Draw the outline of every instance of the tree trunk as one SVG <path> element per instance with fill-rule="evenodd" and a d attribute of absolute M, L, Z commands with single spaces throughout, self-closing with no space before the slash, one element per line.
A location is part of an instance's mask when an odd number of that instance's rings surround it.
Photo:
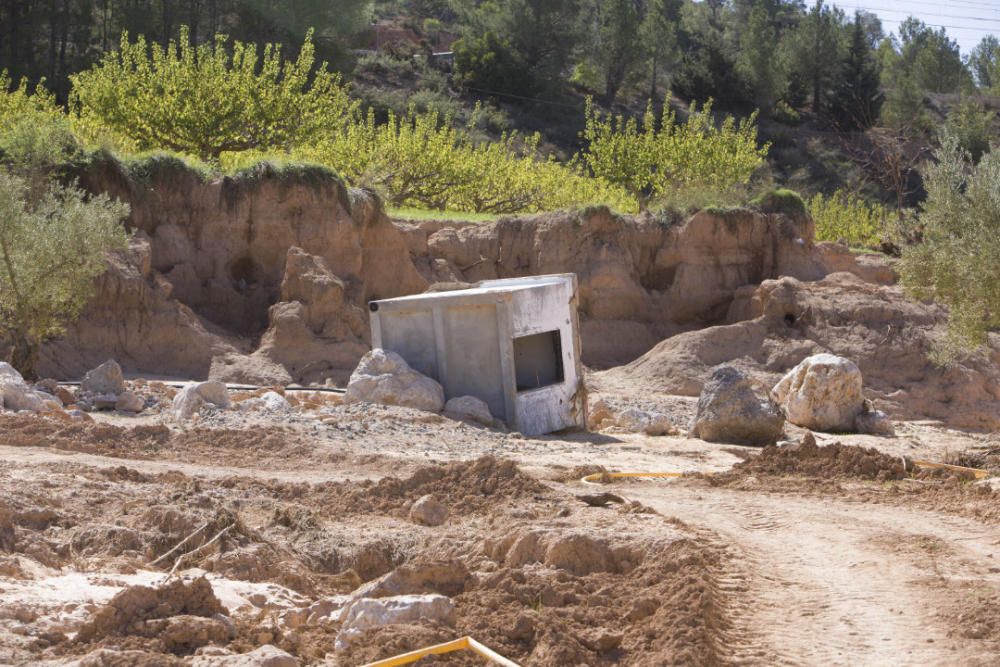
<path fill-rule="evenodd" d="M 35 371 L 39 354 L 39 347 L 38 343 L 33 341 L 30 336 L 23 334 L 15 334 L 12 341 L 12 345 L 8 357 L 8 363 L 21 373 L 25 380 L 29 381 L 33 381 L 37 379 Z"/>

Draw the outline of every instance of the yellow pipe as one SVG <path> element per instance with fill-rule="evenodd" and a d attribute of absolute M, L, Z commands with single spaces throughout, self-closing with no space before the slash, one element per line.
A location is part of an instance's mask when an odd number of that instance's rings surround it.
<path fill-rule="evenodd" d="M 679 478 L 692 473 L 674 472 L 602 472 L 588 475 L 583 477 L 580 481 L 586 484 L 597 484 L 601 480 L 605 478 L 615 479 L 624 478 L 650 477 L 661 478 Z M 705 475 L 710 475 L 713 473 L 701 473 Z"/>
<path fill-rule="evenodd" d="M 949 464 L 915 460 L 912 462 L 918 466 L 926 468 L 951 470 L 953 471 L 971 473 L 974 478 L 978 480 L 988 478 L 989 472 L 985 470 Z"/>
<path fill-rule="evenodd" d="M 430 655 L 437 655 L 462 650 L 470 650 L 504 667 L 521 667 L 518 664 L 498 654 L 470 637 L 466 636 L 458 639 L 412 651 L 367 664 L 362 667 L 393 667 L 412 663 Z"/>

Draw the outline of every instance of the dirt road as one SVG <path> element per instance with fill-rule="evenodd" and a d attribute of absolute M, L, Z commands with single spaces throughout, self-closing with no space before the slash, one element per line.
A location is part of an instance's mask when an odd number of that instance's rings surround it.
<path fill-rule="evenodd" d="M 892 506 L 861 504 L 828 497 L 820 499 L 663 483 L 629 487 L 626 495 L 711 533 L 727 545 L 736 566 L 726 583 L 736 595 L 733 663 L 739 664 L 828 665 L 997 665 L 996 649 L 968 639 L 979 632 L 974 619 L 962 628 L 952 617 L 952 605 L 958 597 L 966 601 L 976 592 L 1000 590 L 1000 529 L 962 518 Z"/>

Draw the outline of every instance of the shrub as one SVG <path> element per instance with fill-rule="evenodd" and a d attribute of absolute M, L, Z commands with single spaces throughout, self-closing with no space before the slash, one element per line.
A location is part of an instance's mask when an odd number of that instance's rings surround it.
<path fill-rule="evenodd" d="M 941 146 L 935 153 L 935 162 L 927 166 L 924 181 L 927 195 L 918 220 L 922 242 L 904 247 L 900 264 L 901 281 L 911 294 L 922 299 L 931 298 L 949 307 L 948 335 L 936 351 L 942 361 L 963 350 L 986 342 L 987 332 L 1000 326 L 1000 153 L 988 152 L 976 166 L 972 164 L 971 156 L 961 148 L 958 137 L 945 132 Z"/>
<path fill-rule="evenodd" d="M 349 117 L 356 107 L 337 77 L 322 65 L 314 70 L 314 48 L 309 34 L 295 62 L 282 59 L 280 46 L 266 45 L 261 59 L 254 44 L 233 43 L 231 56 L 224 36 L 217 35 L 213 44 L 192 45 L 186 28 L 181 29 L 179 41 L 171 41 L 165 49 L 156 43 L 149 48 L 141 35 L 133 44 L 124 33 L 118 51 L 106 54 L 99 65 L 71 77 L 73 82 L 72 105 L 84 124 L 106 128 L 131 140 L 139 150 L 165 148 L 214 160 L 223 152 L 282 147 L 318 139 Z"/>
<path fill-rule="evenodd" d="M 28 377 L 32 377 L 40 345 L 46 340 L 63 332 L 66 324 L 76 318 L 93 293 L 93 280 L 106 269 L 105 252 L 125 247 L 126 233 L 120 222 L 128 213 L 128 206 L 104 195 L 87 199 L 83 192 L 75 188 L 52 185 L 37 201 L 30 195 L 28 182 L 21 177 L 0 169 L 0 337 L 11 345 L 8 361 Z"/>
<path fill-rule="evenodd" d="M 492 32 L 487 32 L 480 36 L 466 36 L 456 41 L 453 46 L 455 74 L 456 81 L 465 86 L 503 93 L 510 93 L 523 95 L 535 93 L 535 89 L 530 66 L 510 43 Z"/>
<path fill-rule="evenodd" d="M 862 247 L 876 247 L 882 242 L 889 216 L 887 210 L 880 204 L 867 202 L 860 196 L 843 191 L 838 191 L 828 197 L 816 193 L 808 202 L 808 211 L 815 224 L 817 241 L 845 241 L 849 246 Z"/>
<path fill-rule="evenodd" d="M 779 100 L 775 105 L 770 116 L 776 121 L 785 125 L 794 126 L 800 125 L 801 117 L 798 111 L 783 100 Z"/>
<path fill-rule="evenodd" d="M 756 112 L 738 122 L 729 116 L 717 128 L 713 122 L 711 100 L 700 109 L 693 102 L 687 121 L 679 124 L 674 112 L 666 106 L 658 123 L 649 103 L 641 124 L 621 116 L 602 116 L 588 100 L 583 138 L 588 142 L 582 158 L 595 176 L 622 187 L 637 197 L 658 198 L 689 188 L 723 190 L 748 183 L 756 170 L 763 164 L 770 145 L 757 146 Z"/>
<path fill-rule="evenodd" d="M 13 88 L 6 72 L 0 72 L 0 160 L 17 173 L 36 179 L 58 165 L 67 161 L 79 148 L 65 114 L 56 104 L 53 96 L 40 84 L 31 92 L 25 80 Z"/>

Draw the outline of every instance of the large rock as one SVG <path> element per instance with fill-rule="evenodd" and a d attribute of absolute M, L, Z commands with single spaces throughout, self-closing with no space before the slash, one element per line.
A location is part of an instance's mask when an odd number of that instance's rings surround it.
<path fill-rule="evenodd" d="M 488 426 L 493 424 L 494 419 L 487 404 L 482 400 L 473 396 L 460 396 L 448 400 L 444 407 L 444 414 L 449 417 L 461 421 L 470 421 L 479 423 Z"/>
<path fill-rule="evenodd" d="M 856 418 L 864 409 L 863 383 L 861 372 L 857 365 L 848 359 L 827 353 L 821 353 L 806 358 L 785 375 L 773 388 L 773 393 L 783 409 L 789 422 L 812 430 L 842 432 L 854 431 Z"/>
<path fill-rule="evenodd" d="M 51 397 L 34 389 L 26 383 L 19 372 L 6 362 L 0 362 L 0 408 L 15 411 L 25 410 L 33 412 L 40 412 L 47 409 L 45 401 Z"/>
<path fill-rule="evenodd" d="M 405 595 L 377 598 L 362 598 L 352 603 L 344 612 L 342 625 L 335 642 L 335 648 L 339 651 L 346 649 L 350 642 L 366 630 L 387 625 L 409 623 L 414 623 L 424 619 L 452 626 L 456 618 L 454 604 L 447 596 L 435 594 L 424 595 Z"/>
<path fill-rule="evenodd" d="M 179 421 L 186 421 L 198 414 L 205 403 L 209 403 L 223 409 L 231 408 L 231 401 L 226 387 L 223 383 L 216 381 L 203 382 L 190 384 L 181 389 L 173 399 L 171 410 L 175 418 Z"/>
<path fill-rule="evenodd" d="M 227 655 L 197 655 L 190 659 L 192 667 L 297 667 L 301 664 L 299 660 L 288 653 L 270 644 L 266 644 L 246 653 Z"/>
<path fill-rule="evenodd" d="M 408 407 L 433 412 L 440 412 L 444 406 L 444 391 L 439 383 L 412 369 L 401 356 L 396 353 L 375 348 L 363 357 L 351 377 L 347 387 L 346 398 L 347 402 L 365 402 Z"/>
<path fill-rule="evenodd" d="M 748 376 L 733 366 L 722 366 L 715 370 L 701 393 L 690 435 L 712 442 L 748 445 L 766 445 L 775 443 L 783 433 L 784 417 L 779 408 L 769 396 L 757 392 Z"/>
<path fill-rule="evenodd" d="M 125 385 L 121 367 L 115 360 L 108 360 L 85 374 L 80 387 L 82 392 L 95 395 L 105 395 L 110 394 L 116 396 L 125 391 Z"/>

